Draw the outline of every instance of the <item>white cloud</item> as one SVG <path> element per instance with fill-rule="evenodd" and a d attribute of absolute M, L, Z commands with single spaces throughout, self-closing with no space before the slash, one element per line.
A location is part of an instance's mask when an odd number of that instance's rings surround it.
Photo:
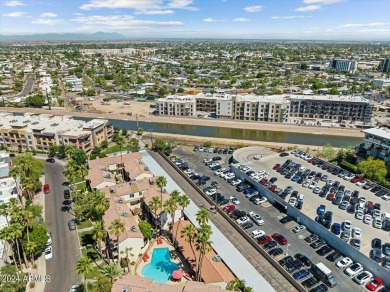
<path fill-rule="evenodd" d="M 12 1 L 7 1 L 6 0 L 5 5 L 11 7 L 21 6 L 25 6 L 27 5 L 22 2 L 17 0 L 10 0 Z"/>
<path fill-rule="evenodd" d="M 44 25 L 48 25 L 52 26 L 53 25 L 63 24 L 66 22 L 62 19 L 44 18 L 41 18 L 37 19 L 30 21 L 34 24 Z"/>
<path fill-rule="evenodd" d="M 202 20 L 204 21 L 202 22 L 220 22 L 225 21 L 227 20 L 221 19 L 216 19 L 210 18 L 206 18 Z"/>
<path fill-rule="evenodd" d="M 73 15 L 78 16 L 82 16 L 84 14 L 80 13 L 73 13 Z"/>
<path fill-rule="evenodd" d="M 390 33 L 390 29 L 365 29 L 357 31 L 360 33 L 387 33 L 385 34 Z"/>
<path fill-rule="evenodd" d="M 251 13 L 258 12 L 263 10 L 263 6 L 262 5 L 258 5 L 256 6 L 249 6 L 244 8 L 245 11 Z"/>
<path fill-rule="evenodd" d="M 308 18 L 312 18 L 312 16 L 300 16 L 296 15 L 298 16 L 273 16 L 269 18 L 274 19 L 294 19 L 298 18 L 299 19 Z"/>
<path fill-rule="evenodd" d="M 85 26 L 92 27 L 96 28 L 99 27 L 109 30 L 110 29 L 119 29 L 117 30 L 126 29 L 147 29 L 152 28 L 180 26 L 184 24 L 179 21 L 148 21 L 135 19 L 133 15 L 109 15 L 107 16 L 95 15 L 93 16 L 83 16 L 72 19 L 71 20 L 75 22 L 81 23 Z"/>
<path fill-rule="evenodd" d="M 331 4 L 344 2 L 347 0 L 304 0 L 303 2 L 306 4 L 324 4 L 322 5 Z"/>
<path fill-rule="evenodd" d="M 247 22 L 251 20 L 247 18 L 246 18 L 236 18 L 232 21 L 239 22 Z"/>
<path fill-rule="evenodd" d="M 189 5 L 193 4 L 193 0 L 171 0 L 167 5 L 168 8 L 181 9 L 182 9 L 190 10 L 195 11 L 199 9 L 197 8 Z"/>
<path fill-rule="evenodd" d="M 143 11 L 139 11 L 135 12 L 135 14 L 139 14 L 152 15 L 161 15 L 172 14 L 175 12 L 172 10 L 141 10 Z"/>
<path fill-rule="evenodd" d="M 57 14 L 50 12 L 45 12 L 47 13 L 43 13 L 38 17 L 48 18 L 57 17 Z"/>
<path fill-rule="evenodd" d="M 134 9 L 138 11 L 148 11 L 146 10 L 156 11 L 168 9 L 178 9 L 195 10 L 199 10 L 195 7 L 191 6 L 193 4 L 193 0 L 171 0 L 164 5 L 164 0 L 89 0 L 89 3 L 80 6 L 80 9 L 87 10 L 103 8 L 117 9 L 124 8 L 130 9 Z"/>
<path fill-rule="evenodd" d="M 3 16 L 12 17 L 21 17 L 27 14 L 27 12 L 11 12 L 13 13 L 3 14 Z"/>
<path fill-rule="evenodd" d="M 318 10 L 322 8 L 322 6 L 320 5 L 307 5 L 309 6 L 300 7 L 294 10 L 300 12 L 305 12 Z"/>
<path fill-rule="evenodd" d="M 377 27 L 386 26 L 390 26 L 390 21 L 389 23 L 385 23 L 380 22 L 376 23 L 369 23 L 365 24 L 361 23 L 355 23 L 345 24 L 338 27 L 342 28 L 346 28 L 359 27 Z"/>

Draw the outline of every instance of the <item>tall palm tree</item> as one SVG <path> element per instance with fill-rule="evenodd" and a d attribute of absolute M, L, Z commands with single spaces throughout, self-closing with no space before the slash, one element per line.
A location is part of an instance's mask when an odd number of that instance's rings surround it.
<path fill-rule="evenodd" d="M 157 210 L 161 208 L 161 203 L 160 198 L 157 197 L 159 196 L 154 196 L 150 202 L 149 202 L 148 206 L 153 213 L 154 213 L 155 218 L 156 219 L 152 221 L 155 223 L 157 218 Z"/>
<path fill-rule="evenodd" d="M 93 190 L 92 193 L 93 202 L 92 202 L 94 205 L 94 209 L 96 213 L 98 218 L 100 219 L 100 218 L 105 212 L 109 208 L 110 204 L 110 200 L 106 197 L 104 193 L 97 190 Z"/>
<path fill-rule="evenodd" d="M 75 268 L 75 272 L 78 274 L 83 276 L 84 277 L 86 290 L 88 291 L 87 278 L 88 274 L 92 272 L 93 268 L 93 265 L 91 259 L 85 256 L 81 256 L 76 263 Z"/>
<path fill-rule="evenodd" d="M 124 177 L 124 170 L 123 163 L 122 152 L 122 148 L 124 145 L 125 141 L 125 137 L 120 135 L 121 136 L 118 136 L 116 143 L 119 146 L 120 150 L 121 166 L 121 170 L 122 180 Z"/>
<path fill-rule="evenodd" d="M 15 248 L 15 242 L 12 228 L 9 227 L 11 226 L 7 226 L 0 230 L 0 239 L 4 240 L 10 243 L 13 248 L 11 249 L 13 252 L 13 256 L 14 264 L 17 269 L 19 269 L 20 263 L 20 257 L 18 253 L 17 254 L 17 259 L 14 252 Z"/>
<path fill-rule="evenodd" d="M 205 209 L 200 209 L 196 214 L 196 220 L 200 226 L 201 225 L 207 223 L 211 217 L 210 213 Z"/>
<path fill-rule="evenodd" d="M 237 278 L 236 278 L 230 282 L 229 283 L 226 288 L 228 289 L 226 290 L 237 291 L 241 291 L 245 286 L 245 281 L 241 279 Z"/>
<path fill-rule="evenodd" d="M 170 194 L 172 199 L 177 202 L 178 202 L 178 201 L 180 197 L 180 192 L 177 190 L 173 190 L 171 194 Z"/>
<path fill-rule="evenodd" d="M 197 271 L 197 281 L 201 281 L 201 273 L 203 262 L 204 257 L 206 253 L 210 252 L 212 249 L 211 244 L 213 243 L 210 239 L 212 233 L 211 228 L 211 226 L 206 224 L 207 223 L 201 223 L 198 229 L 197 227 L 196 242 L 196 249 L 199 253 L 199 257 Z"/>
<path fill-rule="evenodd" d="M 174 216 L 175 212 L 177 209 L 177 203 L 171 196 L 164 204 L 164 209 L 167 213 L 171 215 L 172 223 L 172 227 L 173 229 L 174 220 Z"/>
<path fill-rule="evenodd" d="M 106 265 L 101 269 L 98 270 L 105 276 L 110 278 L 111 279 L 111 283 L 113 283 L 115 279 L 119 278 L 122 274 L 122 270 L 121 269 L 118 265 L 112 263 L 108 263 L 110 264 Z"/>
<path fill-rule="evenodd" d="M 26 252 L 29 253 L 32 266 L 34 266 L 34 257 L 35 253 L 37 250 L 37 244 L 34 242 L 28 242 L 26 248 Z"/>
<path fill-rule="evenodd" d="M 161 211 L 160 215 L 161 217 L 162 210 L 162 206 L 163 204 L 162 199 L 163 187 L 164 189 L 167 185 L 167 179 L 163 176 L 159 176 L 156 180 L 156 184 L 159 189 L 160 187 L 160 195 L 161 207 Z"/>
<path fill-rule="evenodd" d="M 105 239 L 107 235 L 107 231 L 105 229 L 104 225 L 102 221 L 98 221 L 93 227 L 92 232 L 92 237 L 97 243 L 99 250 L 99 251 L 102 256 L 102 252 L 101 241 Z"/>
<path fill-rule="evenodd" d="M 117 238 L 117 251 L 119 255 L 119 237 L 125 230 L 125 226 L 123 222 L 118 218 L 112 221 L 109 227 L 109 230 L 110 234 L 115 235 Z"/>
<path fill-rule="evenodd" d="M 67 156 L 69 160 L 74 152 L 74 147 L 72 145 L 68 144 L 66 145 L 65 146 L 65 153 Z"/>
<path fill-rule="evenodd" d="M 23 229 L 24 229 L 20 223 L 11 223 L 10 227 L 12 235 L 14 239 L 15 240 L 17 253 L 20 265 L 21 266 L 22 264 L 20 252 L 20 248 L 19 241 L 22 237 L 23 235 Z M 25 263 L 26 267 L 28 267 L 28 263 Z"/>
<path fill-rule="evenodd" d="M 132 258 L 134 255 L 134 254 L 130 252 L 134 249 L 131 247 L 125 247 L 125 248 L 121 253 L 121 254 L 124 253 L 126 254 L 126 259 L 128 272 L 130 272 L 129 261 L 130 263 L 129 254 Z"/>
<path fill-rule="evenodd" d="M 179 223 L 181 220 L 183 216 L 184 218 L 184 208 L 188 206 L 191 201 L 189 197 L 187 195 L 183 194 L 184 195 L 179 196 L 178 201 L 178 205 L 182 207 L 182 213 L 180 217 L 179 218 Z M 176 229 L 175 238 L 177 238 L 177 236 L 178 228 Z"/>
<path fill-rule="evenodd" d="M 189 243 L 194 257 L 195 265 L 196 263 L 196 256 L 194 246 L 193 246 L 195 242 L 196 237 L 196 233 L 197 231 L 195 227 L 190 223 L 189 222 L 181 231 L 181 237 L 184 238 L 185 241 Z"/>
<path fill-rule="evenodd" d="M 1 205 L 0 203 L 0 216 L 4 216 L 7 222 L 7 226 L 9 222 L 8 220 L 8 216 L 10 211 L 9 208 L 10 207 L 9 204 L 2 203 Z"/>

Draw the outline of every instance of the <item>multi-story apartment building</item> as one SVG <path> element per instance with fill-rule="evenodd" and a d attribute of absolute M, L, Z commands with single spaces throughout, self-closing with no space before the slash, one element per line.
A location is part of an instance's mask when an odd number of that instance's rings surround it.
<path fill-rule="evenodd" d="M 156 110 L 159 115 L 176 116 L 196 116 L 196 101 L 195 96 L 186 95 L 188 96 L 166 96 L 168 97 L 158 99 L 156 103 Z"/>
<path fill-rule="evenodd" d="M 390 168 L 390 128 L 386 126 L 377 127 L 364 130 L 363 131 L 365 134 L 364 140 L 362 144 L 360 144 L 359 152 L 361 156 L 367 157 L 371 157 L 380 159 L 385 161 L 386 164 L 389 170 Z"/>
<path fill-rule="evenodd" d="M 384 72 L 390 72 L 390 58 L 384 58 L 382 59 L 381 60 L 379 66 L 379 71 Z"/>
<path fill-rule="evenodd" d="M 96 146 L 99 146 L 103 140 L 111 141 L 113 133 L 113 128 L 111 124 L 108 120 L 94 119 L 88 122 L 76 120 L 69 116 L 55 116 L 47 114 L 31 114 L 27 113 L 21 116 L 14 116 L 12 113 L 0 112 L 0 144 L 14 149 L 23 150 L 35 150 L 48 151 L 50 145 L 71 145 L 89 152 Z"/>
<path fill-rule="evenodd" d="M 334 69 L 339 72 L 348 72 L 353 73 L 356 71 L 357 67 L 357 63 L 355 60 L 341 59 L 334 59 L 330 62 L 329 67 Z"/>
<path fill-rule="evenodd" d="M 314 96 L 294 96 L 290 96 L 290 117 L 321 119 L 327 119 L 340 122 L 343 121 L 351 121 L 370 122 L 374 105 L 368 100 L 359 96 L 320 96 L 322 95 Z"/>
<path fill-rule="evenodd" d="M 0 178 L 7 177 L 9 174 L 9 168 L 10 158 L 9 154 L 5 151 L 0 151 Z"/>

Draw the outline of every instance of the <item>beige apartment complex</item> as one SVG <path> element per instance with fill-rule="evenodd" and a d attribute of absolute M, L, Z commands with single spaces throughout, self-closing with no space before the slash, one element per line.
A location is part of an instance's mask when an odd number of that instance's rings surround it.
<path fill-rule="evenodd" d="M 88 122 L 73 119 L 71 116 L 56 116 L 48 114 L 39 114 L 27 113 L 23 115 L 13 115 L 12 113 L 0 112 L 0 145 L 4 145 L 11 149 L 24 150 L 33 150 L 48 151 L 51 145 L 69 145 L 84 150 L 88 153 L 96 146 L 99 146 L 103 140 L 111 141 L 113 133 L 113 127 L 108 120 L 98 119 L 94 119 Z"/>
<path fill-rule="evenodd" d="M 359 96 L 310 95 L 287 95 L 289 94 L 264 96 L 248 94 L 207 94 L 201 93 L 196 95 L 174 96 L 158 99 L 156 103 L 156 110 L 159 115 L 196 117 L 207 113 L 211 113 L 211 117 L 239 120 L 274 122 L 288 122 L 290 117 L 306 119 L 322 119 L 331 120 L 336 122 L 349 121 L 370 122 L 372 116 L 373 106 L 371 102 L 363 97 Z"/>

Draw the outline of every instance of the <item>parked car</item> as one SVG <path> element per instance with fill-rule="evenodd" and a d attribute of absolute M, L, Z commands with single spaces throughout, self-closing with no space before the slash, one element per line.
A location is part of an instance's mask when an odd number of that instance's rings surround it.
<path fill-rule="evenodd" d="M 340 260 L 336 263 L 336 266 L 341 269 L 345 268 L 351 265 L 352 263 L 353 265 L 353 261 L 348 257 L 346 257 Z"/>
<path fill-rule="evenodd" d="M 331 262 L 333 262 L 337 260 L 341 255 L 338 251 L 333 251 L 333 252 L 326 256 L 326 259 L 330 261 Z"/>
<path fill-rule="evenodd" d="M 51 260 L 53 256 L 52 251 L 52 246 L 47 246 L 44 251 L 45 255 L 44 256 L 45 260 Z"/>
<path fill-rule="evenodd" d="M 225 206 L 221 209 L 225 212 L 227 212 L 227 213 L 232 211 L 235 210 L 236 206 L 235 208 L 235 205 L 231 204 L 229 204 Z"/>
<path fill-rule="evenodd" d="M 264 231 L 259 229 L 256 229 L 251 232 L 251 236 L 256 239 L 260 237 L 265 235 L 265 232 Z"/>
<path fill-rule="evenodd" d="M 372 279 L 373 275 L 368 271 L 364 271 L 362 272 L 356 276 L 355 276 L 353 280 L 358 284 L 361 285 L 365 285 Z"/>
<path fill-rule="evenodd" d="M 350 267 L 345 270 L 344 269 L 344 273 L 350 277 L 353 277 L 362 271 L 363 271 L 363 266 L 359 263 L 355 263 L 350 266 Z"/>
<path fill-rule="evenodd" d="M 69 230 L 75 230 L 76 228 L 76 223 L 75 219 L 72 219 L 68 221 L 68 226 Z"/>
<path fill-rule="evenodd" d="M 261 216 L 256 213 L 252 211 L 251 210 L 248 214 L 248 215 L 252 220 L 252 221 L 258 225 L 262 225 L 264 224 L 264 220 L 261 217 Z"/>
<path fill-rule="evenodd" d="M 321 239 L 319 239 L 315 241 L 310 244 L 310 246 L 314 249 L 320 248 L 322 246 L 326 243 L 325 240 Z"/>
<path fill-rule="evenodd" d="M 367 283 L 366 288 L 371 291 L 376 291 L 378 288 L 382 286 L 383 281 L 378 277 L 374 277 L 371 281 Z"/>
<path fill-rule="evenodd" d="M 272 237 L 268 235 L 265 235 L 258 238 L 258 243 L 261 245 L 263 245 L 272 241 Z"/>
<path fill-rule="evenodd" d="M 302 225 L 299 225 L 295 227 L 291 230 L 295 233 L 299 233 L 305 230 L 306 230 L 306 226 Z"/>
<path fill-rule="evenodd" d="M 269 252 L 269 256 L 270 255 L 274 257 L 283 253 L 283 249 L 281 248 L 273 248 L 275 249 L 269 250 L 268 254 Z"/>
<path fill-rule="evenodd" d="M 298 271 L 293 274 L 294 279 L 299 280 L 300 280 L 310 275 L 310 270 L 306 269 L 303 269 Z"/>
<path fill-rule="evenodd" d="M 318 255 L 323 256 L 333 250 L 329 245 L 325 245 L 323 246 L 316 251 Z"/>
<path fill-rule="evenodd" d="M 277 241 L 280 245 L 286 245 L 287 243 L 287 239 L 282 235 L 278 233 L 274 233 L 272 236 L 273 239 Z"/>
<path fill-rule="evenodd" d="M 49 184 L 44 184 L 43 189 L 44 194 L 46 194 L 50 193 L 50 188 Z"/>
<path fill-rule="evenodd" d="M 307 243 L 311 243 L 319 239 L 319 236 L 316 234 L 312 234 L 308 236 L 304 239 Z"/>
<path fill-rule="evenodd" d="M 298 253 L 296 255 L 295 253 L 295 258 L 299 259 L 303 264 L 307 266 L 311 266 L 311 262 L 309 258 L 302 254 Z"/>
<path fill-rule="evenodd" d="M 292 217 L 288 215 L 284 217 L 279 220 L 282 224 L 288 223 L 289 222 L 293 220 L 293 217 Z"/>

